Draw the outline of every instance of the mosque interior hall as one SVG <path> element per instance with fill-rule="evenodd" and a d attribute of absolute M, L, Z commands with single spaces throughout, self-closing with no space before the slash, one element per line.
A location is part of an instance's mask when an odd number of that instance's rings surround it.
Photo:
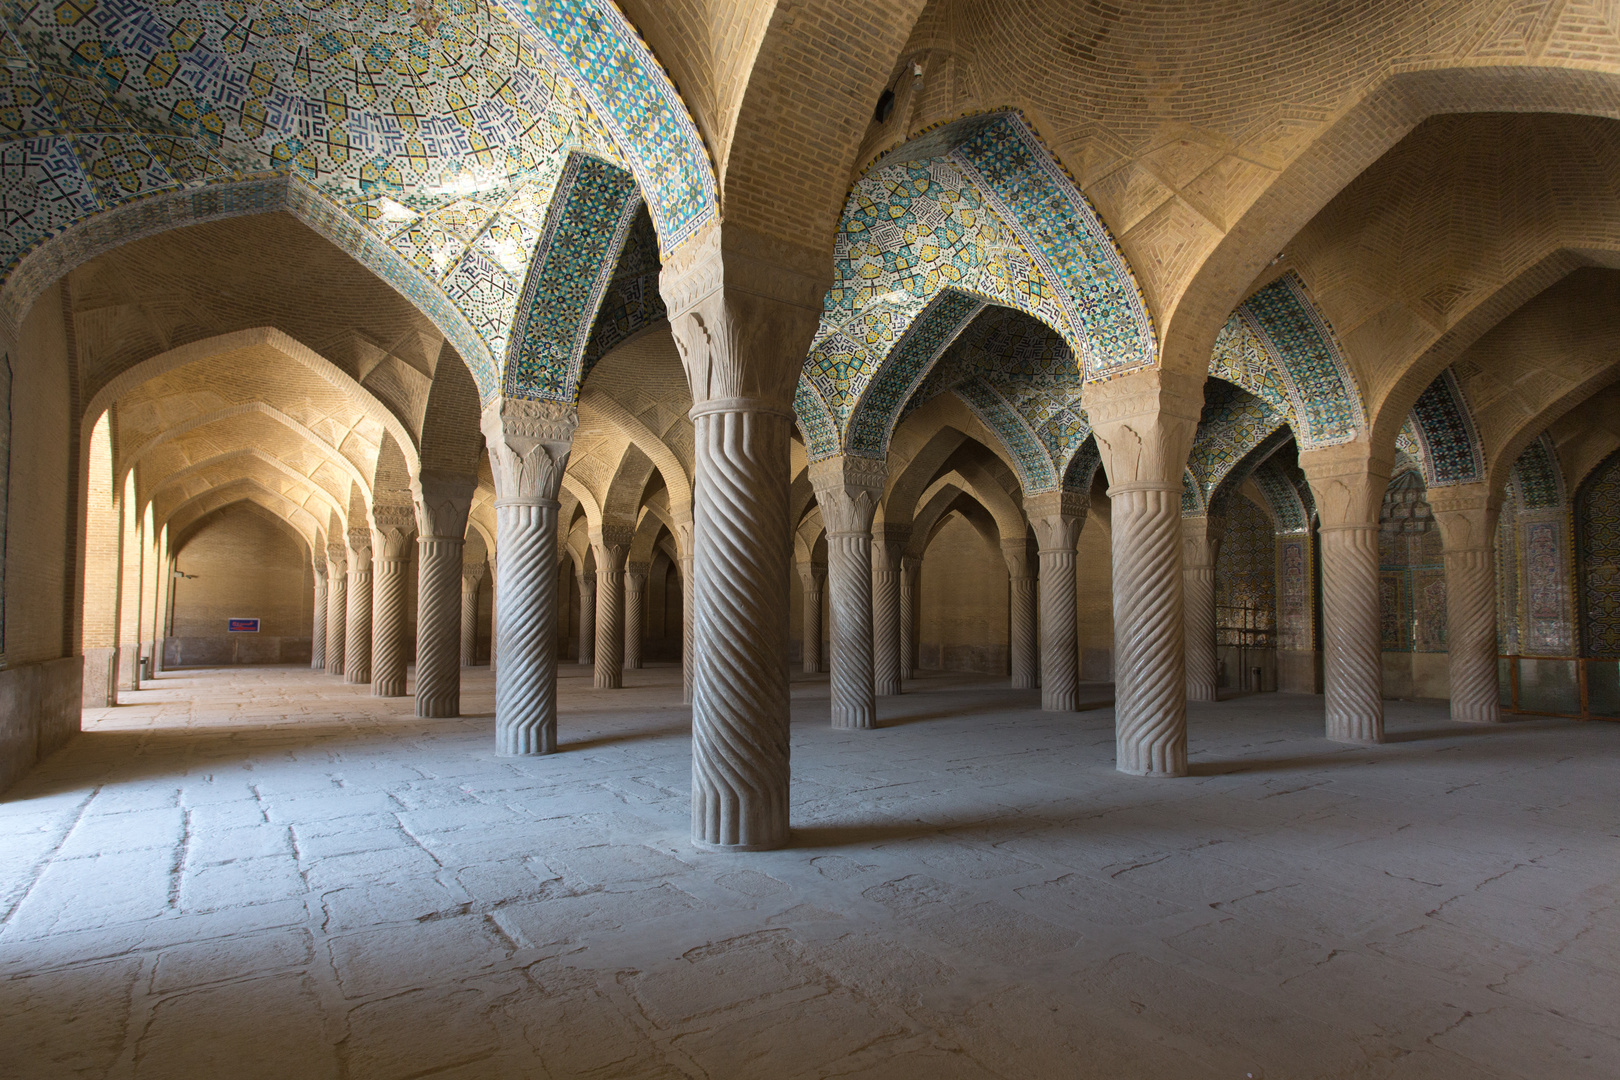
<path fill-rule="evenodd" d="M 483 1080 L 487 1078 L 1607 1080 L 1620 1075 L 1620 0 L 1160 0 L 0 0 L 0 1075 L 27 1080 Z"/>

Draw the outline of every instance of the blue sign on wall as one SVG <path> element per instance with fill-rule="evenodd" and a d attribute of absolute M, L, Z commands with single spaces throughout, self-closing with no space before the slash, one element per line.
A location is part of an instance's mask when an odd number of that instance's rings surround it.
<path fill-rule="evenodd" d="M 228 623 L 228 632 L 241 632 L 256 633 L 260 631 L 260 618 L 229 618 Z"/>

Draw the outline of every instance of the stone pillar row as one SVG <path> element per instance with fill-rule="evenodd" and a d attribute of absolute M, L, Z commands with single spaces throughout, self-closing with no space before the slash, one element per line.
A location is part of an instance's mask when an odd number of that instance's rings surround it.
<path fill-rule="evenodd" d="M 350 528 L 348 535 L 348 576 L 344 678 L 347 683 L 367 684 L 371 682 L 372 608 L 372 567 L 371 534 L 368 526 Z"/>

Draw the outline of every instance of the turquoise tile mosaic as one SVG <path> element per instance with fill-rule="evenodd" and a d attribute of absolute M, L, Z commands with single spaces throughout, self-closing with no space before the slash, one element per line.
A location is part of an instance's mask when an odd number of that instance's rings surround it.
<path fill-rule="evenodd" d="M 1152 364 L 1158 355 L 1154 330 L 1130 270 L 1094 210 L 1020 116 L 1007 112 L 969 118 L 936 130 L 883 157 L 853 186 L 835 241 L 835 279 L 804 369 L 805 391 L 817 400 L 835 434 L 829 444 L 879 455 L 898 416 L 891 406 L 907 400 L 908 381 L 926 377 L 927 350 L 962 330 L 947 318 L 988 303 L 1023 312 L 1049 327 L 1077 376 L 1099 377 Z M 943 311 L 938 305 L 946 293 L 958 294 Z M 862 407 L 867 394 L 875 394 L 875 409 Z"/>
<path fill-rule="evenodd" d="M 1420 458 L 1427 487 L 1440 487 L 1480 481 L 1485 477 L 1483 449 L 1466 399 L 1451 370 L 1447 368 L 1425 390 L 1412 409 L 1409 422 L 1421 448 Z"/>
<path fill-rule="evenodd" d="M 1218 335 L 1209 373 L 1239 386 L 1285 414 L 1303 449 L 1309 449 L 1351 441 L 1366 422 L 1360 392 L 1332 331 L 1297 275 L 1291 271 L 1253 294 L 1236 310 Z"/>
<path fill-rule="evenodd" d="M 598 159 L 574 154 L 557 186 L 518 307 L 509 354 L 502 378 L 503 391 L 513 396 L 570 403 L 577 401 L 586 347 L 613 272 L 641 204 L 633 176 Z"/>
<path fill-rule="evenodd" d="M 1520 508 L 1524 510 L 1552 509 L 1564 506 L 1565 491 L 1561 470 L 1558 464 L 1556 449 L 1550 437 L 1544 433 L 1526 447 L 1515 461 L 1511 474 L 1511 481 L 1516 491 Z"/>
<path fill-rule="evenodd" d="M 1224 379 L 1212 377 L 1205 381 L 1204 392 L 1205 402 L 1186 467 L 1198 489 L 1198 505 L 1208 505 L 1222 485 L 1242 462 L 1286 427 L 1288 415 L 1257 396 Z"/>
<path fill-rule="evenodd" d="M 559 178 L 572 152 L 595 157 L 633 175 L 647 198 L 659 243 L 668 251 L 715 217 L 713 169 L 684 104 L 644 44 L 609 0 L 475 1 L 339 0 L 306 4 L 267 0 L 246 4 L 207 0 L 19 0 L 0 9 L 0 165 L 7 182 L 0 186 L 0 270 L 8 279 L 26 254 L 83 223 L 142 200 L 167 199 L 162 213 L 119 217 L 121 225 L 188 222 L 172 195 L 265 177 L 291 177 L 313 189 L 297 201 L 340 206 L 400 257 L 366 263 L 420 304 L 423 292 L 440 294 L 424 306 L 480 374 L 480 391 L 494 393 L 493 358 L 506 356 L 517 305 Z M 52 280 L 93 248 L 78 238 L 26 275 L 29 283 Z M 96 231 L 105 243 L 135 235 L 124 227 Z M 439 319 L 447 301 L 458 318 Z M 479 341 L 465 341 L 463 322 Z"/>

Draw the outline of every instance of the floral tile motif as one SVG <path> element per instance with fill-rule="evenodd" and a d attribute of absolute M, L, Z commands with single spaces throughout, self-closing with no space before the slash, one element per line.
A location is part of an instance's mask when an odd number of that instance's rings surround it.
<path fill-rule="evenodd" d="M 1482 447 L 1466 399 L 1451 370 L 1447 368 L 1425 390 L 1412 409 L 1409 422 L 1422 449 L 1419 456 L 1428 487 L 1448 486 L 1482 480 L 1485 475 Z"/>
<path fill-rule="evenodd" d="M 641 204 L 632 175 L 594 157 L 572 156 L 559 183 L 521 296 L 502 382 L 505 392 L 514 396 L 571 403 L 577 401 L 585 351 L 610 279 Z"/>
<path fill-rule="evenodd" d="M 1366 422 L 1359 391 L 1332 330 L 1308 294 L 1299 276 L 1291 271 L 1255 293 L 1236 310 L 1218 335 L 1209 373 L 1239 386 L 1285 414 L 1303 449 L 1309 449 L 1351 441 Z"/>
<path fill-rule="evenodd" d="M 1301 496 L 1300 488 L 1289 475 L 1283 463 L 1278 460 L 1278 455 L 1272 455 L 1250 475 L 1271 506 L 1278 534 L 1302 534 L 1308 532 L 1311 508 Z"/>

